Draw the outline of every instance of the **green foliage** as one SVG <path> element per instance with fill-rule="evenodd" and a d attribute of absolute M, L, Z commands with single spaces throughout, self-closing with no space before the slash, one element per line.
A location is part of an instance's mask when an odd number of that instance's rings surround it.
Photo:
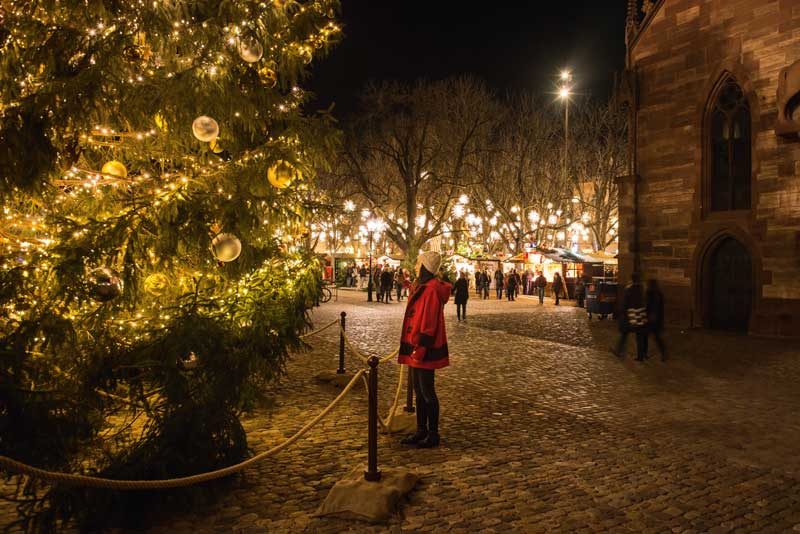
<path fill-rule="evenodd" d="M 0 10 L 0 191 L 5 217 L 0 226 L 0 453 L 41 467 L 125 479 L 157 479 L 188 475 L 233 464 L 248 456 L 247 440 L 239 418 L 282 373 L 290 350 L 302 346 L 297 333 L 307 326 L 307 313 L 319 290 L 320 264 L 308 251 L 296 246 L 312 207 L 315 169 L 323 168 L 337 137 L 328 119 L 302 115 L 308 95 L 297 86 L 313 54 L 321 53 L 337 38 L 336 1 L 278 2 L 183 0 L 157 3 L 36 0 Z M 158 494 L 114 492 L 42 485 L 31 479 L 22 481 L 18 491 L 29 498 L 20 508 L 28 530 L 51 530 L 62 521 L 74 520 L 87 531 L 132 524 L 157 502 L 189 502 L 219 485 Z M 241 241 L 241 255 L 226 263 L 216 261 L 209 249 L 219 232 L 234 234 Z M 284 190 L 267 183 L 267 170 L 279 160 L 290 162 L 303 174 Z M 216 146 L 197 141 L 191 123 L 199 114 L 214 117 L 221 127 Z M 104 267 L 119 275 L 119 293 L 100 294 L 91 272 Z M 263 44 L 264 57 L 249 64 L 238 53 L 244 39 Z M 99 172 L 109 160 L 123 162 L 127 176 Z"/>

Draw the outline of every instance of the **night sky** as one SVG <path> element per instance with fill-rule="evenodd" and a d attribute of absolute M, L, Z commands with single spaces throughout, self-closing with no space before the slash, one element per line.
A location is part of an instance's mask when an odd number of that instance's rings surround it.
<path fill-rule="evenodd" d="M 625 0 L 526 0 L 500 3 L 492 2 L 472 3 L 447 0 L 343 0 L 341 18 L 346 36 L 329 57 L 315 64 L 308 88 L 319 95 L 314 107 L 324 107 L 335 101 L 336 116 L 344 116 L 356 108 L 358 94 L 369 80 L 413 81 L 421 78 L 434 79 L 469 73 L 481 78 L 500 94 L 507 91 L 526 90 L 544 93 L 553 91 L 558 71 L 567 65 L 574 71 L 576 91 L 598 98 L 607 98 L 613 84 L 613 73 L 624 67 L 624 29 L 626 5 Z"/>

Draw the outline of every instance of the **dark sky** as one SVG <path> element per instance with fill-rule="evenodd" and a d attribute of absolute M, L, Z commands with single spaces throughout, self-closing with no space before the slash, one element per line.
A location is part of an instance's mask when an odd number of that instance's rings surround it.
<path fill-rule="evenodd" d="M 391 80 L 412 81 L 420 78 L 433 79 L 468 73 L 478 76 L 500 93 L 510 90 L 552 91 L 560 68 L 567 66 L 574 70 L 576 90 L 600 98 L 607 98 L 613 83 L 613 73 L 624 66 L 624 46 L 625 0 L 530 0 L 469 2 L 446 0 L 343 0 L 341 18 L 346 36 L 328 58 L 316 63 L 308 87 L 318 95 L 317 108 L 336 102 L 336 115 L 342 115 L 355 109 L 359 92 L 369 80 Z"/>

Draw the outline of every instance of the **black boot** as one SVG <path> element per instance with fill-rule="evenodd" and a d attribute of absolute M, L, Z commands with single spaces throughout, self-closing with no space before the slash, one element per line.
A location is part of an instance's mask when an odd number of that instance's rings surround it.
<path fill-rule="evenodd" d="M 438 447 L 440 442 L 440 438 L 438 433 L 434 432 L 429 432 L 424 439 L 420 441 L 416 444 L 418 448 L 431 448 Z"/>
<path fill-rule="evenodd" d="M 416 433 L 412 435 L 407 436 L 406 438 L 402 439 L 400 443 L 403 445 L 417 445 L 421 442 L 427 439 L 428 435 L 428 431 L 423 429 L 418 429 Z"/>

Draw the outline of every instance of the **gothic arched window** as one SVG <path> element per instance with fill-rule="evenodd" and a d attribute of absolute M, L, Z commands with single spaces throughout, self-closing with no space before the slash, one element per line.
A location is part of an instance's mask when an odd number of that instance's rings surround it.
<path fill-rule="evenodd" d="M 709 146 L 708 205 L 711 211 L 723 211 L 749 209 L 751 202 L 751 121 L 748 101 L 739 85 L 731 78 L 727 78 L 718 91 L 712 105 L 709 123 L 710 142 Z"/>

